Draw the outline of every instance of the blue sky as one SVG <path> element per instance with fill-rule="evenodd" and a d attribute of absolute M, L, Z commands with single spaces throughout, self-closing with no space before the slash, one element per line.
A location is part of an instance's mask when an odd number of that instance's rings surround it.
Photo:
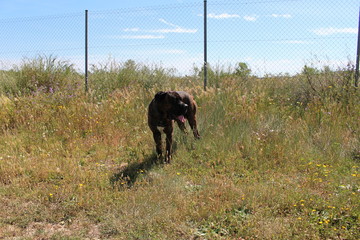
<path fill-rule="evenodd" d="M 193 0 L 153 0 L 149 1 L 131 0 L 0 0 L 0 13 L 1 19 L 7 18 L 20 17 L 42 16 L 47 15 L 57 15 L 67 13 L 82 12 L 86 9 L 94 11 L 105 10 L 129 8 L 145 7 L 149 6 L 164 5 L 181 3 L 196 2 Z"/>
<path fill-rule="evenodd" d="M 89 9 L 89 52 L 91 64 L 104 64 L 111 58 L 119 62 L 132 59 L 138 62 L 176 68 L 181 73 L 188 73 L 194 66 L 201 66 L 203 61 L 203 0 L 158 0 L 146 1 L 128 0 L 74 1 L 64 0 L 60 1 L 30 0 L 0 0 L 0 28 L 4 30 L 0 37 L 0 67 L 5 68 L 12 64 L 17 64 L 22 57 L 32 57 L 38 54 L 51 54 L 74 63 L 82 71 L 84 61 L 83 46 L 84 10 Z M 238 0 L 208 1 L 208 60 L 212 66 L 233 66 L 238 62 L 247 62 L 255 74 L 262 75 L 266 73 L 297 73 L 305 64 L 317 66 L 329 65 L 334 68 L 345 66 L 349 60 L 355 61 L 359 7 L 359 0 Z"/>

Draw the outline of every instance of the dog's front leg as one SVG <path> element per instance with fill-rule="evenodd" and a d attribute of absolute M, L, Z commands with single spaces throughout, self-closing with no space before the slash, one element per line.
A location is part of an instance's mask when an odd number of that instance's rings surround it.
<path fill-rule="evenodd" d="M 190 115 L 189 119 L 187 120 L 189 120 L 189 124 L 193 132 L 194 136 L 196 139 L 200 139 L 200 135 L 197 129 L 197 124 L 195 115 Z"/>
<path fill-rule="evenodd" d="M 171 159 L 172 150 L 173 132 L 173 128 L 172 124 L 168 126 L 164 129 L 164 131 L 166 135 L 166 150 L 165 159 L 165 163 L 170 163 Z"/>
<path fill-rule="evenodd" d="M 162 154 L 162 149 L 161 132 L 159 130 L 155 129 L 153 131 L 153 136 L 156 146 L 156 150 L 158 159 L 161 158 Z"/>
<path fill-rule="evenodd" d="M 180 127 L 180 130 L 184 132 L 186 135 L 187 133 L 186 128 L 184 123 L 178 120 L 175 121 L 177 122 L 179 129 Z"/>

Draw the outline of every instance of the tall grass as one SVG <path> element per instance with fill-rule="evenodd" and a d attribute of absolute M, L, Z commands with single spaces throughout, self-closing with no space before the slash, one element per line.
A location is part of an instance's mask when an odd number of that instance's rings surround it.
<path fill-rule="evenodd" d="M 66 61 L 62 61 L 53 56 L 41 56 L 41 55 L 33 59 L 29 59 L 25 58 L 20 66 L 16 66 L 10 71 L 6 72 L 2 72 L 2 80 L 0 84 L 0 88 L 1 92 L 12 95 L 18 95 L 42 92 L 50 92 L 50 93 L 61 90 L 63 91 L 66 89 L 69 91 L 75 89 L 79 81 L 80 75 L 75 70 L 74 66 Z"/>
<path fill-rule="evenodd" d="M 206 92 L 202 91 L 202 84 L 198 69 L 194 69 L 194 76 L 178 77 L 173 70 L 154 65 L 148 66 L 130 61 L 119 63 L 112 61 L 105 65 L 93 66 L 89 80 L 91 91 L 87 94 L 82 93 L 82 76 L 74 71 L 69 63 L 60 62 L 55 58 L 29 60 L 10 71 L 0 72 L 0 238 L 41 239 L 299 239 L 359 239 L 359 224 L 360 98 L 358 90 L 352 87 L 353 75 L 351 67 L 334 71 L 305 67 L 302 73 L 295 76 L 270 76 L 260 79 L 250 74 L 242 75 L 233 70 L 209 71 L 214 75 Z M 199 128 L 202 139 L 197 141 L 175 129 L 174 157 L 171 165 L 155 164 L 154 143 L 146 122 L 147 105 L 158 90 L 182 89 L 193 94 L 199 106 L 198 115 Z"/>

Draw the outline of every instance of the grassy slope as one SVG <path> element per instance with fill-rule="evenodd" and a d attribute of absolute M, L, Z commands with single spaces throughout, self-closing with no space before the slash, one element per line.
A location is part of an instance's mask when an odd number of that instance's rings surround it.
<path fill-rule="evenodd" d="M 35 66 L 28 63 L 12 72 L 0 72 L 4 95 L 0 96 L 0 238 L 41 239 L 220 239 L 360 239 L 359 208 L 360 115 L 359 94 L 346 84 L 347 78 L 346 71 L 334 73 L 307 73 L 294 77 L 274 77 L 263 79 L 246 79 L 228 75 L 217 78 L 218 89 L 210 87 L 205 93 L 197 77 L 176 78 L 166 70 L 156 67 L 139 66 L 130 61 L 123 65 L 112 64 L 101 69 L 93 69 L 91 94 L 84 96 L 74 83 L 82 79 L 62 62 L 60 69 L 54 60 L 51 65 Z M 154 143 L 146 122 L 146 107 L 157 90 L 180 89 L 193 93 L 199 106 L 198 117 L 201 140 L 195 141 L 190 134 L 186 137 L 176 128 L 174 161 L 169 165 L 155 164 Z M 35 72 L 44 83 L 26 81 Z M 44 81 L 55 75 L 61 84 Z"/>

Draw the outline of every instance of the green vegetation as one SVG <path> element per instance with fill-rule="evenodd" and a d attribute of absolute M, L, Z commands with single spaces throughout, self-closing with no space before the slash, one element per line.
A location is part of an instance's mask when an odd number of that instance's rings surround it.
<path fill-rule="evenodd" d="M 92 66 L 89 82 L 90 93 L 84 95 L 83 76 L 75 71 L 72 65 L 52 57 L 39 57 L 9 71 L 0 71 L 0 238 L 7 239 L 246 239 L 360 239 L 360 181 L 360 93 L 353 86 L 354 79 L 352 66 L 334 71 L 328 68 L 320 69 L 305 66 L 302 73 L 295 76 L 267 76 L 263 78 L 252 77 L 250 68 L 241 63 L 232 71 L 210 69 L 208 91 L 203 91 L 201 70 L 195 68 L 192 76 L 178 77 L 173 69 L 165 69 L 160 66 L 145 66 L 130 60 L 124 63 L 109 62 L 106 66 Z M 187 137 L 176 128 L 173 162 L 169 165 L 155 163 L 154 143 L 146 119 L 147 105 L 158 90 L 186 90 L 193 94 L 199 106 L 198 117 L 201 140 L 194 140 L 190 133 Z"/>

